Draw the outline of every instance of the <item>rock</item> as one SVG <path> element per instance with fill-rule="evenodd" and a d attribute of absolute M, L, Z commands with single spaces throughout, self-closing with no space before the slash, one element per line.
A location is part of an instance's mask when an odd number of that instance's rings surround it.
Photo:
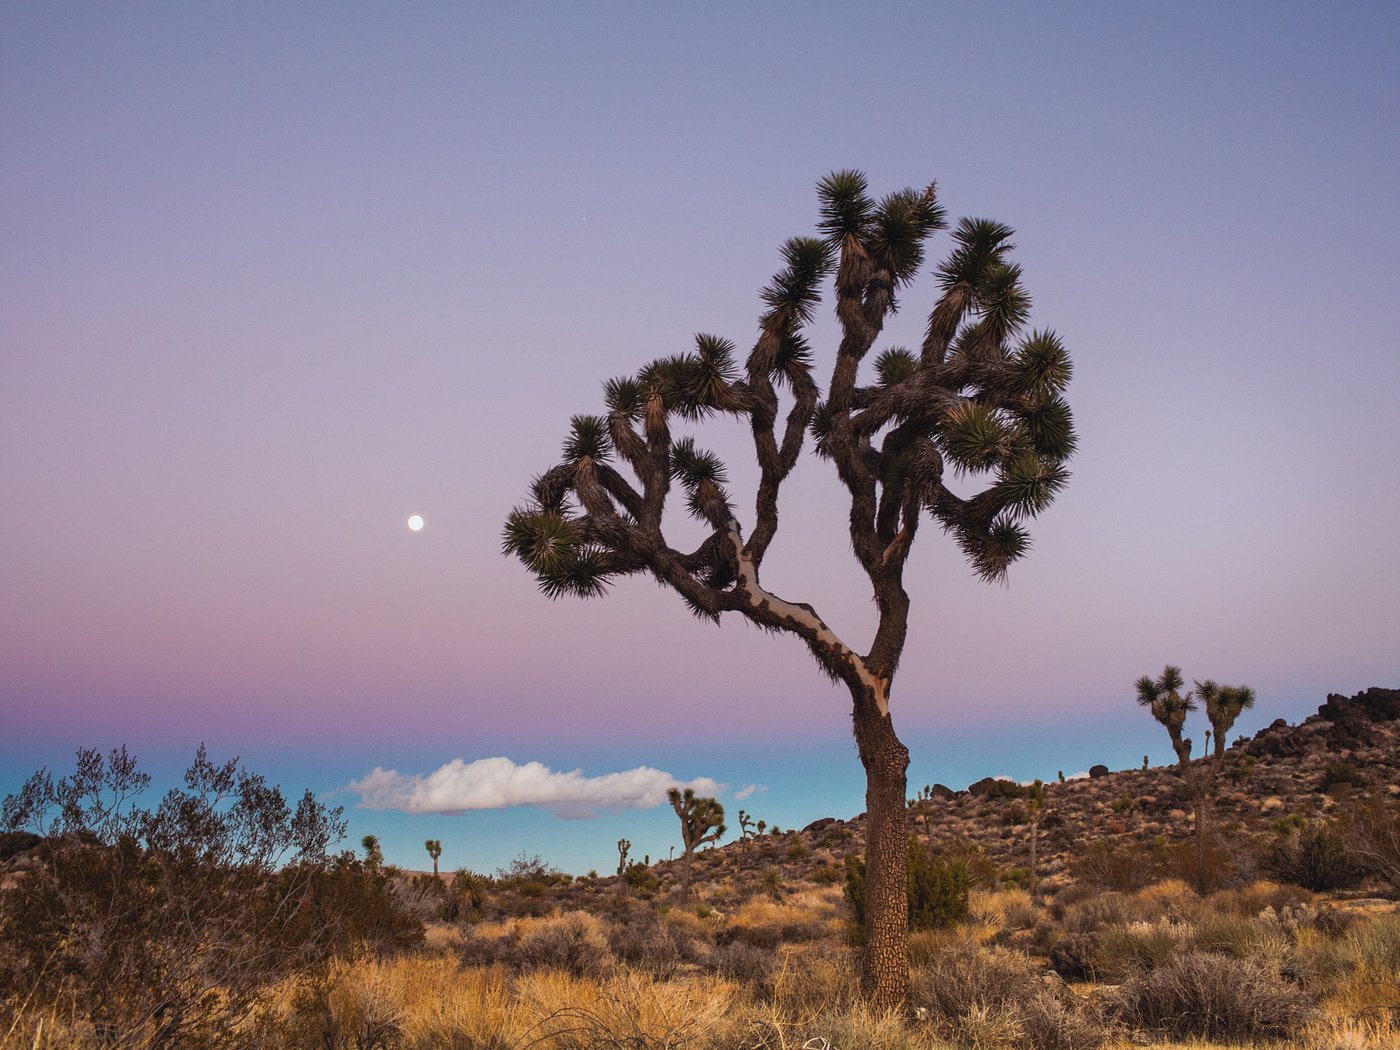
<path fill-rule="evenodd" d="M 1362 723 L 1372 721 L 1391 721 L 1400 719 L 1400 691 L 1373 687 L 1349 698 L 1338 694 L 1328 694 L 1325 703 L 1318 708 L 1318 716 L 1324 720 L 1336 723 Z"/>
<path fill-rule="evenodd" d="M 824 817 L 813 821 L 801 829 L 803 834 L 819 831 L 837 823 L 836 818 L 830 817 Z"/>
<path fill-rule="evenodd" d="M 1108 776 L 1110 771 L 1106 765 L 1100 764 L 1095 764 L 1089 768 L 1088 774 L 1090 779 L 1099 779 Z"/>
<path fill-rule="evenodd" d="M 991 793 L 998 782 L 996 778 L 989 777 L 985 777 L 967 786 L 967 792 L 974 797 L 982 797 Z"/>

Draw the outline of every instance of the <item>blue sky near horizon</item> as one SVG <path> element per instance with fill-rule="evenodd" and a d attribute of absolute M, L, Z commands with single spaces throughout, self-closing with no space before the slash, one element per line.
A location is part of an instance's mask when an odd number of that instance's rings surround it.
<path fill-rule="evenodd" d="M 816 179 L 838 167 L 861 167 L 879 193 L 936 179 L 950 216 L 987 215 L 1013 224 L 1038 327 L 1056 328 L 1074 356 L 1075 479 L 1033 529 L 1035 548 L 1000 588 L 972 580 L 949 542 L 927 530 L 911 562 L 912 632 L 892 703 L 916 785 L 1003 774 L 1024 778 L 1170 757 L 1163 732 L 1131 704 L 1132 680 L 1173 661 L 1192 677 L 1251 683 L 1261 698 L 1240 728 L 1307 716 L 1328 693 L 1400 685 L 1400 412 L 1400 139 L 1400 10 L 1381 4 L 980 5 L 126 4 L 0 6 L 0 609 L 0 794 L 42 763 L 63 770 L 76 747 L 125 744 L 173 776 L 201 740 L 296 789 L 339 790 L 380 767 L 411 775 L 498 755 L 595 777 L 645 767 L 726 784 L 725 802 L 786 826 L 864 808 L 846 701 L 798 645 L 734 623 L 700 625 L 673 596 L 634 579 L 598 603 L 549 603 L 499 550 L 499 526 L 534 474 L 552 463 L 571 414 L 596 410 L 603 383 L 712 331 L 746 345 L 782 239 L 813 229 Z M 664 807 L 565 821 L 532 806 L 440 816 L 349 808 L 352 834 L 380 833 L 393 861 L 416 865 L 424 836 L 472 843 L 461 862 L 489 871 L 525 850 L 574 870 L 607 869 L 618 836 L 659 857 L 675 820 Z M 870 606 L 850 559 L 830 467 L 811 459 L 793 475 L 764 582 L 786 598 L 809 601 L 858 649 L 868 644 Z M 910 289 L 881 346 L 915 341 L 932 298 L 927 281 Z M 725 427 L 698 435 L 734 458 L 741 507 L 752 453 Z M 820 361 L 834 326 L 825 314 L 814 330 Z"/>

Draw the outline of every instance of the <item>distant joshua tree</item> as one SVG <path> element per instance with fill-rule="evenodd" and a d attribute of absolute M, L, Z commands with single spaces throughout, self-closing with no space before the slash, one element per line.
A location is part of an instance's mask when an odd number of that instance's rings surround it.
<path fill-rule="evenodd" d="M 620 876 L 624 875 L 627 867 L 627 860 L 630 849 L 632 845 L 630 841 L 624 838 L 617 841 L 617 847 L 619 854 L 619 863 L 617 869 L 617 875 Z"/>
<path fill-rule="evenodd" d="M 1210 874 L 1207 854 L 1212 820 L 1212 801 L 1225 755 L 1227 735 L 1241 712 L 1255 705 L 1255 693 L 1250 687 L 1221 685 L 1213 680 L 1194 681 L 1195 689 L 1181 696 L 1180 690 L 1184 680 L 1179 667 L 1167 664 L 1157 681 L 1145 676 L 1136 681 L 1137 703 L 1151 709 L 1153 716 L 1168 730 L 1181 772 L 1190 790 L 1194 815 L 1196 846 L 1196 889 L 1205 891 Z M 1192 740 L 1183 736 L 1186 714 L 1197 709 L 1202 703 L 1212 727 L 1205 734 L 1207 755 L 1193 767 L 1191 761 Z"/>
<path fill-rule="evenodd" d="M 1198 709 L 1194 694 L 1181 695 L 1180 690 L 1184 682 L 1180 667 L 1166 664 L 1161 676 L 1155 681 L 1146 675 L 1136 681 L 1137 704 L 1149 708 L 1154 718 L 1167 729 L 1173 749 L 1177 757 L 1178 768 L 1183 771 L 1189 769 L 1192 741 L 1183 735 L 1187 713 Z"/>
<path fill-rule="evenodd" d="M 857 752 L 865 770 L 867 887 L 861 984 L 876 1009 L 903 1009 L 909 989 L 906 774 L 910 754 L 892 724 L 891 690 L 908 638 L 910 599 L 903 578 L 917 538 L 935 527 L 951 536 L 977 576 L 995 583 L 1031 546 L 1025 523 L 1047 508 L 1070 478 L 1065 464 L 1077 446 L 1069 405 L 1062 396 L 1072 373 L 1067 349 L 1051 331 L 1028 331 L 1030 299 L 1011 256 L 1013 229 L 990 219 L 962 219 L 944 262 L 933 270 L 933 304 L 916 347 L 881 346 L 884 328 L 926 269 L 926 241 L 948 223 L 934 185 L 874 197 L 862 172 L 838 171 L 819 181 L 819 235 L 789 239 L 782 247 L 782 266 L 763 291 L 757 338 L 746 357 L 720 336 L 697 334 L 694 351 L 665 357 L 606 383 L 603 414 L 574 416 L 558 462 L 534 480 L 528 500 L 510 512 L 503 549 L 526 565 L 547 597 L 600 597 L 619 579 L 642 575 L 670 588 L 700 618 L 717 623 L 726 612 L 803 642 L 824 674 L 848 687 Z M 807 447 L 831 464 L 843 493 L 829 508 L 848 528 L 851 552 L 868 583 L 878 624 L 865 650 L 840 637 L 812 604 L 775 595 L 762 582 L 765 557 L 779 529 L 780 491 Z M 717 418 L 735 422 L 753 442 L 758 474 L 749 517 L 730 492 L 726 463 L 678 429 Z M 804 332 L 830 285 L 838 329 L 823 390 L 815 353 Z M 674 491 L 700 527 L 698 546 L 676 548 L 667 499 Z M 829 566 L 811 564 L 806 578 L 824 579 Z"/>
<path fill-rule="evenodd" d="M 1204 704 L 1208 719 L 1211 723 L 1214 737 L 1214 756 L 1217 763 L 1223 760 L 1226 747 L 1227 736 L 1240 714 L 1254 706 L 1256 699 L 1253 689 L 1247 686 L 1237 686 L 1221 685 L 1212 680 L 1195 681 L 1197 699 Z"/>
<path fill-rule="evenodd" d="M 683 791 L 673 788 L 668 791 L 668 798 L 680 820 L 684 852 L 682 860 L 682 896 L 689 896 L 692 860 L 696 849 L 705 843 L 717 841 L 728 830 L 724 824 L 724 811 L 722 806 L 715 798 L 697 797 L 693 789 L 687 788 Z"/>
<path fill-rule="evenodd" d="M 379 837 L 369 833 L 361 839 L 361 845 L 365 853 L 365 858 L 368 865 L 374 868 L 380 868 L 383 864 L 383 855 Z"/>
<path fill-rule="evenodd" d="M 439 874 L 438 863 L 442 848 L 440 840 L 430 839 L 425 841 L 425 848 L 432 860 L 433 866 L 433 874 L 436 878 Z"/>
<path fill-rule="evenodd" d="M 753 818 L 742 809 L 738 813 L 738 820 L 740 828 L 740 839 L 746 849 L 750 840 L 754 835 L 754 823 Z"/>

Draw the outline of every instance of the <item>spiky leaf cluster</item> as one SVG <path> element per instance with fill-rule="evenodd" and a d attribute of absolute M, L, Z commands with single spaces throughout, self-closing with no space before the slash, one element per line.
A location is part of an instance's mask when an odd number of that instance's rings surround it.
<path fill-rule="evenodd" d="M 663 357 L 604 385 L 604 414 L 575 416 L 558 465 L 536 479 L 530 500 L 507 520 L 504 549 L 527 566 L 549 595 L 599 595 L 614 577 L 645 572 L 676 591 L 696 614 L 710 619 L 734 609 L 767 628 L 801 633 L 829 675 L 853 673 L 806 622 L 784 619 L 749 591 L 777 529 L 779 492 L 805 445 L 832 461 L 849 493 L 852 547 L 875 589 L 897 587 L 921 520 L 932 519 L 954 538 L 976 574 L 995 580 L 1031 548 L 1027 521 L 1047 508 L 1065 485 L 1077 438 L 1064 392 L 1072 374 L 1068 354 L 1053 331 L 1025 331 L 1030 305 L 1006 224 L 965 218 L 954 227 L 950 252 L 933 270 L 934 301 L 919 348 L 875 348 L 884 323 L 927 270 L 929 239 L 948 224 L 934 185 L 874 196 L 862 172 L 836 171 L 819 182 L 817 235 L 791 238 L 781 246 L 778 271 L 761 290 L 757 336 L 741 368 L 732 341 L 700 333 L 692 351 Z M 760 474 L 747 531 L 719 456 L 699 446 L 686 427 L 719 416 L 740 419 L 751 433 Z M 824 392 L 818 385 L 807 331 L 830 277 L 841 338 Z M 672 488 L 708 534 L 688 552 L 671 547 L 663 525 Z M 899 654 L 886 656 L 888 674 Z"/>

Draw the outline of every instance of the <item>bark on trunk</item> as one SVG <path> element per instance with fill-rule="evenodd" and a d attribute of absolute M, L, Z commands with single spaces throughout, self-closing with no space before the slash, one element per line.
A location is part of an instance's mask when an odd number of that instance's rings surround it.
<path fill-rule="evenodd" d="M 866 864 L 864 949 L 862 959 L 862 989 L 867 1002 L 877 1009 L 902 1011 L 906 1008 L 909 986 L 907 870 L 906 777 L 909 753 L 895 734 L 889 716 L 876 710 L 873 697 L 865 696 L 856 698 L 855 732 L 860 756 L 867 775 L 866 810 Z"/>

